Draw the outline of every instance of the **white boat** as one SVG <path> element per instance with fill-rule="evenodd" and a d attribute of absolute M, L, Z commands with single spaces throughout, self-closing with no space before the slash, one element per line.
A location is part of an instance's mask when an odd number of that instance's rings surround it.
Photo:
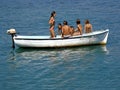
<path fill-rule="evenodd" d="M 109 29 L 105 29 L 107 30 L 103 30 L 95 31 L 93 32 L 80 35 L 67 37 L 65 38 L 63 38 L 59 35 L 52 39 L 52 38 L 49 37 L 51 36 L 31 36 L 15 35 L 13 38 L 13 39 L 16 45 L 20 47 L 36 47 L 40 48 L 45 47 L 43 48 L 50 47 L 69 47 L 78 46 L 91 45 L 102 44 L 106 44 L 107 42 L 109 31 Z"/>

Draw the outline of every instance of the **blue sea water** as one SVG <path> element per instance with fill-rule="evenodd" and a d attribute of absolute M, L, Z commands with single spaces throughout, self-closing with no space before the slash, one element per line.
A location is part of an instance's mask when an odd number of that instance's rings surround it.
<path fill-rule="evenodd" d="M 120 51 L 119 53 L 120 47 L 120 29 L 119 31 L 120 25 L 120 0 L 0 0 L 0 90 L 120 90 Z M 78 17 L 81 21 L 81 23 L 84 27 L 84 20 L 89 19 L 93 26 L 93 31 L 104 29 L 109 29 L 110 31 L 107 45 L 103 46 L 89 46 L 72 48 L 68 48 L 40 49 L 25 49 L 17 47 L 14 49 L 11 48 L 11 44 L 12 44 L 10 36 L 6 34 L 6 31 L 11 28 L 15 28 L 18 33 L 26 35 L 49 35 L 49 27 L 48 22 L 50 14 L 54 9 L 57 13 L 56 18 L 56 26 L 55 30 L 57 33 L 57 24 L 63 22 L 63 20 L 67 20 L 69 24 L 76 27 L 75 22 Z"/>

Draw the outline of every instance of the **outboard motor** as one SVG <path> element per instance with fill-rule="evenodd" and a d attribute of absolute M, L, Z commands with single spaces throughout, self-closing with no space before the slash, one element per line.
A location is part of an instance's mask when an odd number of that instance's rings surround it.
<path fill-rule="evenodd" d="M 16 34 L 16 30 L 14 29 L 9 29 L 11 30 L 7 30 L 7 34 L 11 34 L 9 35 L 13 34 Z"/>
<path fill-rule="evenodd" d="M 16 33 L 16 30 L 14 29 L 9 29 L 11 30 L 7 30 L 7 34 L 11 35 L 12 39 L 12 48 L 16 48 L 15 47 L 13 36 L 14 37 Z"/>

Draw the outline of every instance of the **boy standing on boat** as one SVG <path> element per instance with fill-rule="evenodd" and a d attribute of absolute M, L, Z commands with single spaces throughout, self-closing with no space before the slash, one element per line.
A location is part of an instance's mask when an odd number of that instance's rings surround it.
<path fill-rule="evenodd" d="M 54 10 L 51 14 L 49 21 L 50 27 L 50 32 L 51 38 L 54 38 L 55 36 L 54 30 L 55 24 L 55 20 L 56 12 Z"/>

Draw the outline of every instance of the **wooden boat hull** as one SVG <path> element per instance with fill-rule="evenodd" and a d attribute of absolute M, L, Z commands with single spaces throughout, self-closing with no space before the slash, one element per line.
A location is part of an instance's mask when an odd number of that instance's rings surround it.
<path fill-rule="evenodd" d="M 15 38 L 13 38 L 16 45 L 20 47 L 42 47 L 40 48 L 45 47 L 43 48 L 48 47 L 67 47 L 80 46 L 87 45 L 102 44 L 106 44 L 107 42 L 107 40 L 109 31 L 108 29 L 106 30 L 97 31 L 90 33 L 77 36 L 67 37 L 65 38 L 61 38 L 61 36 L 57 36 L 56 38 L 52 39 L 51 40 L 50 36 L 23 36 L 17 35 L 13 37 Z"/>

